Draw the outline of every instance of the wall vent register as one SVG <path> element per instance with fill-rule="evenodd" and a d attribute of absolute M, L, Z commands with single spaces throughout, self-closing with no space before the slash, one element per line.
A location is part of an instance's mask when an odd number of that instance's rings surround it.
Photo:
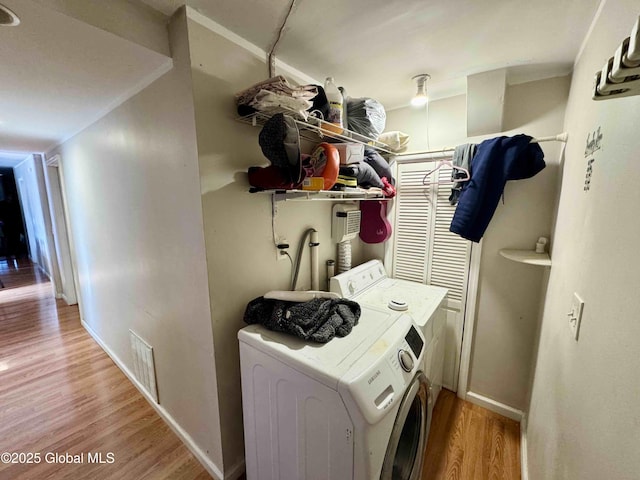
<path fill-rule="evenodd" d="M 129 330 L 130 334 L 130 339 L 135 377 L 149 395 L 154 399 L 156 403 L 159 403 L 158 393 L 156 379 L 155 366 L 152 347 L 133 331 Z"/>

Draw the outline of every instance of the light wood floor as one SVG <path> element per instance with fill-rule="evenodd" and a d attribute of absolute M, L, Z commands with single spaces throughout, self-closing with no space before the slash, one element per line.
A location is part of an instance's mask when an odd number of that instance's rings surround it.
<path fill-rule="evenodd" d="M 517 422 L 460 399 L 453 393 L 447 390 L 442 390 L 435 407 L 428 443 L 423 472 L 423 480 L 520 480 L 520 430 Z"/>
<path fill-rule="evenodd" d="M 0 480 L 29 479 L 207 479 L 209 475 L 117 367 L 81 326 L 77 307 L 70 307 L 53 298 L 51 285 L 45 277 L 26 262 L 15 265 L 0 261 L 0 276 L 6 287 L 0 290 L 0 452 L 41 453 L 42 461 L 38 464 L 0 464 Z M 451 392 L 443 390 L 435 407 L 422 480 L 520 480 L 520 447 L 519 426 L 516 422 L 459 399 Z M 84 464 L 45 463 L 44 457 L 47 452 L 75 455 L 85 451 Z M 114 464 L 87 464 L 87 452 L 101 452 L 105 461 L 108 451 L 115 454 Z"/>
<path fill-rule="evenodd" d="M 0 264 L 0 276 L 6 288 L 0 290 L 0 452 L 41 453 L 40 464 L 8 464 L 0 462 L 0 479 L 137 479 L 209 479 L 209 475 L 124 375 L 81 326 L 77 306 L 70 307 L 53 298 L 51 283 L 28 263 L 20 263 L 17 268 L 3 260 Z M 46 463 L 45 456 L 48 452 L 77 455 L 84 452 L 83 464 Z M 101 453 L 104 461 L 108 460 L 107 453 L 112 452 L 116 458 L 112 464 L 88 464 L 87 452 Z"/>

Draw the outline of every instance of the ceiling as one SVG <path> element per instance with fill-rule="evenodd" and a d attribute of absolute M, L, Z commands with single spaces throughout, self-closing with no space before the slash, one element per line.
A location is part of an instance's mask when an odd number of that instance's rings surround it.
<path fill-rule="evenodd" d="M 428 86 L 432 99 L 465 93 L 467 75 L 507 67 L 510 84 L 569 73 L 600 0 L 322 0 L 297 0 L 277 52 L 277 58 L 321 81 L 329 74 L 352 95 L 378 98 L 388 110 L 406 105 L 416 89 L 411 76 L 421 73 L 432 74 Z M 149 45 L 95 24 L 91 25 L 62 10 L 64 5 L 79 5 L 73 2 L 48 2 L 41 0 L 0 0 L 20 16 L 21 24 L 17 27 L 0 27 L 0 86 L 0 162 L 16 162 L 16 156 L 3 156 L 2 152 L 16 154 L 21 160 L 28 153 L 46 151 L 75 134 L 139 91 L 171 67 L 171 59 Z M 269 50 L 288 9 L 290 0 L 186 0 L 190 6 L 264 50 Z M 105 8 L 92 17 L 99 19 L 117 7 L 151 8 L 170 16 L 185 0 L 110 0 L 109 4 L 93 3 L 93 9 Z M 110 22 L 129 33 L 132 25 L 144 27 L 129 15 L 130 22 Z"/>
<path fill-rule="evenodd" d="M 432 77 L 428 85 L 432 99 L 465 93 L 467 75 L 508 67 L 508 82 L 514 83 L 567 74 L 571 71 L 572 65 L 601 0 L 384 0 L 298 0 L 277 51 L 279 59 L 319 80 L 331 75 L 352 96 L 366 96 L 378 99 L 389 109 L 407 105 L 416 88 L 410 77 L 420 73 L 429 73 Z M 186 0 L 188 5 L 268 52 L 285 15 L 291 0 Z M 141 0 L 168 16 L 185 0 Z"/>
<path fill-rule="evenodd" d="M 0 0 L 20 17 L 21 23 L 18 27 L 0 27 L 0 83 L 2 90 L 0 97 L 0 158 L 9 158 L 1 152 L 24 152 L 22 159 L 28 153 L 45 151 L 89 125 L 151 81 L 152 77 L 170 68 L 170 58 L 109 32 L 83 22 L 30 0 Z"/>

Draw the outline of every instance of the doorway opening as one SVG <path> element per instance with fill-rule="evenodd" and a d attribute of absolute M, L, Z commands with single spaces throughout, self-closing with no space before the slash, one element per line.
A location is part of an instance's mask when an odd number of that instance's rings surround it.
<path fill-rule="evenodd" d="M 14 173 L 12 168 L 0 168 L 0 262 L 6 263 L 7 267 L 12 266 L 16 268 L 19 261 L 27 257 L 29 253 L 28 246 L 28 239 L 25 227 L 22 207 L 17 189 Z"/>

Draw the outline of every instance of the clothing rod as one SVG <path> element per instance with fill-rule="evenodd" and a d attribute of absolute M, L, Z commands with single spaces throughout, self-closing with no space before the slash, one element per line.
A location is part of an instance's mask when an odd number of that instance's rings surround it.
<path fill-rule="evenodd" d="M 568 133 L 564 132 L 557 135 L 545 137 L 535 138 L 532 139 L 530 143 L 538 143 L 550 141 L 559 141 L 565 143 L 567 142 L 568 138 Z"/>
<path fill-rule="evenodd" d="M 428 151 L 412 152 L 404 154 L 397 154 L 398 159 L 402 159 L 403 156 L 423 155 L 422 159 L 425 159 L 424 155 L 428 155 L 428 157 L 437 158 L 443 156 L 447 156 L 454 152 L 455 148 L 444 148 L 444 149 Z M 551 136 L 537 138 L 533 138 L 530 143 L 538 143 L 552 141 L 557 141 L 561 142 L 566 143 L 568 139 L 568 134 L 565 132 L 559 134 Z"/>

